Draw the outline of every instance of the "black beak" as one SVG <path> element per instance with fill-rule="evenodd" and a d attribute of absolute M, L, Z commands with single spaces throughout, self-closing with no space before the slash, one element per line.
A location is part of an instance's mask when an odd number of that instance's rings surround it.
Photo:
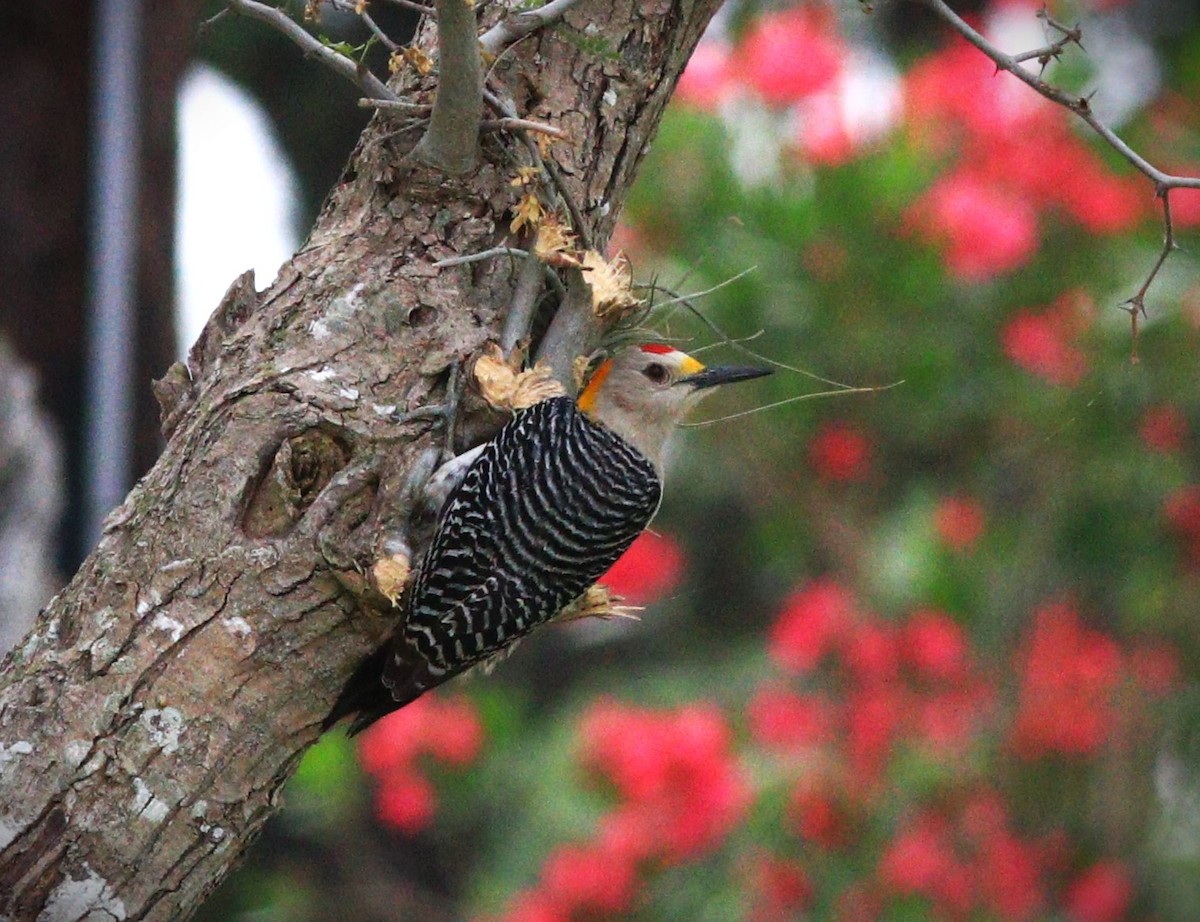
<path fill-rule="evenodd" d="M 717 366 L 707 368 L 697 373 L 681 379 L 679 383 L 690 385 L 694 390 L 698 390 L 760 377 L 772 374 L 772 369 L 742 366 Z"/>

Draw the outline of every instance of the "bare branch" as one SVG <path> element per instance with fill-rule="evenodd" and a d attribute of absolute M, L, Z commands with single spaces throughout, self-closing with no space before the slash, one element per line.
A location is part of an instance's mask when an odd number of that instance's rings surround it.
<path fill-rule="evenodd" d="M 283 34 L 303 49 L 306 55 L 311 55 L 343 77 L 352 81 L 371 99 L 396 100 L 397 96 L 367 69 L 320 42 L 279 8 L 251 0 L 227 0 L 229 9 L 237 13 L 263 22 Z"/>
<path fill-rule="evenodd" d="M 566 12 L 576 5 L 580 0 L 552 0 L 540 8 L 521 11 L 512 16 L 507 16 L 481 36 L 479 40 L 481 46 L 488 54 L 499 55 L 507 48 L 527 35 L 562 19 Z"/>
<path fill-rule="evenodd" d="M 474 7 L 463 0 L 437 0 L 437 21 L 439 56 L 439 79 L 429 126 L 413 151 L 413 156 L 424 163 L 452 175 L 465 175 L 476 167 L 479 157 L 479 136 L 483 105 L 482 94 L 483 84 Z"/>
<path fill-rule="evenodd" d="M 1163 201 L 1164 245 L 1157 259 L 1137 293 L 1126 302 L 1124 308 L 1130 312 L 1133 331 L 1133 350 L 1130 361 L 1137 362 L 1138 316 L 1145 316 L 1145 295 L 1171 252 L 1176 248 L 1169 206 L 1169 191 L 1178 188 L 1200 189 L 1200 178 L 1169 174 L 1156 167 L 1135 151 L 1109 127 L 1096 116 L 1087 97 L 1067 93 L 1021 66 L 1021 62 L 1036 58 L 1044 66 L 1070 43 L 1081 45 L 1082 34 L 1078 26 L 1069 28 L 1051 19 L 1044 12 L 1038 15 L 1062 35 L 1061 39 L 1041 49 L 1014 56 L 1007 54 L 996 47 L 955 13 L 943 0 L 912 0 L 927 7 L 995 63 L 996 67 L 1015 76 L 1042 96 L 1076 114 L 1129 163 L 1153 182 L 1156 194 Z"/>
<path fill-rule="evenodd" d="M 474 253 L 440 260 L 431 264 L 435 268 L 443 268 L 467 264 L 482 261 L 504 255 L 521 258 L 532 256 L 528 251 L 511 247 L 501 246 Z"/>
<path fill-rule="evenodd" d="M 998 69 L 1009 72 L 1047 99 L 1070 110 L 1084 121 L 1125 159 L 1154 182 L 1157 189 L 1190 188 L 1200 189 L 1200 178 L 1172 175 L 1158 169 L 1129 147 L 1115 132 L 1096 117 L 1087 98 L 1068 93 L 1049 84 L 1038 76 L 1020 66 L 1018 59 L 998 49 L 954 12 L 943 0 L 911 0 L 929 8 L 996 64 Z"/>
<path fill-rule="evenodd" d="M 567 293 L 557 310 L 539 346 L 536 362 L 546 362 L 551 368 L 554 376 L 572 395 L 577 389 L 574 379 L 574 362 L 580 351 L 580 343 L 598 343 L 604 325 L 593 309 L 591 288 L 580 269 L 568 268 L 567 273 Z"/>
<path fill-rule="evenodd" d="M 1169 190 L 1164 189 L 1159 194 L 1163 208 L 1164 236 L 1163 245 L 1155 262 L 1137 292 L 1123 304 L 1121 308 L 1130 313 L 1132 345 L 1130 360 L 1133 365 L 1140 361 L 1138 351 L 1139 317 L 1146 318 L 1145 296 L 1172 251 L 1179 247 L 1175 241 L 1169 199 Z"/>
<path fill-rule="evenodd" d="M 494 130 L 527 131 L 545 134 L 560 139 L 567 139 L 567 133 L 561 129 L 541 122 L 518 118 L 504 117 L 506 118 L 483 120 L 482 128 Z"/>
<path fill-rule="evenodd" d="M 1051 60 L 1058 60 L 1067 46 L 1071 44 L 1075 44 L 1082 48 L 1082 33 L 1078 23 L 1075 27 L 1067 28 L 1050 17 L 1044 9 L 1037 15 L 1046 21 L 1047 25 L 1060 33 L 1061 38 L 1041 48 L 1021 53 L 1013 56 L 1013 60 L 1019 64 L 1029 60 L 1037 60 L 1041 66 L 1043 72 Z"/>
<path fill-rule="evenodd" d="M 372 108 L 390 111 L 405 111 L 414 114 L 428 114 L 432 108 L 429 104 L 414 103 L 404 100 L 385 100 L 366 98 L 361 98 L 358 102 L 359 108 Z"/>
<path fill-rule="evenodd" d="M 528 336 L 535 310 L 545 282 L 545 272 L 541 261 L 531 254 L 521 267 L 517 275 L 517 283 L 503 325 L 500 340 L 500 347 L 506 355 L 512 352 L 518 343 Z"/>

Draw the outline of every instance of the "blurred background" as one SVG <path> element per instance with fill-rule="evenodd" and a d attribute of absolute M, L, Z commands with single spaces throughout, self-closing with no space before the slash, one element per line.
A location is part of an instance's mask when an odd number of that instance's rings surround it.
<path fill-rule="evenodd" d="M 641 617 L 544 629 L 490 676 L 458 681 L 351 740 L 333 733 L 309 753 L 285 791 L 285 808 L 200 915 L 204 920 L 447 919 L 524 920 L 1187 920 L 1200 918 L 1200 597 L 1199 191 L 1170 196 L 1179 245 L 1151 286 L 1135 333 L 1123 304 L 1142 287 L 1162 247 L 1163 223 L 1150 181 L 913 4 L 729 2 L 688 67 L 615 238 L 650 301 L 718 289 L 652 314 L 650 324 L 684 348 L 724 361 L 780 361 L 775 376 L 712 401 L 678 440 L 660 518 L 605 580 Z M 233 277 L 253 265 L 261 289 L 304 235 L 367 119 L 355 92 L 268 30 L 199 0 L 68 0 L 3 8 L 0 163 L 0 644 L 11 644 L 90 547 L 102 516 L 160 450 L 150 382 L 189 344 Z M 1160 168 L 1200 176 L 1200 14 L 1189 1 L 1089 0 L 1050 4 L 1001 0 L 955 6 L 1009 53 L 1045 47 L 1079 22 L 1083 38 L 1045 66 L 1046 79 L 1080 93 L 1139 152 Z M 368 39 L 357 18 L 323 4 L 314 30 L 356 48 Z M 396 38 L 414 26 L 411 10 L 376 0 L 370 12 Z M 361 51 L 382 76 L 387 59 L 376 46 Z"/>

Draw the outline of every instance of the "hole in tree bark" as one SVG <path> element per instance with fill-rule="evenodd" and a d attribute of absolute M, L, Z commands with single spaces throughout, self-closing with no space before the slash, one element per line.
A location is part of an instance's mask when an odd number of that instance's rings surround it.
<path fill-rule="evenodd" d="M 290 437 L 282 442 L 254 489 L 243 519 L 243 529 L 251 538 L 280 537 L 288 533 L 336 473 L 348 463 L 350 456 L 349 446 L 338 436 L 320 429 L 311 429 Z"/>

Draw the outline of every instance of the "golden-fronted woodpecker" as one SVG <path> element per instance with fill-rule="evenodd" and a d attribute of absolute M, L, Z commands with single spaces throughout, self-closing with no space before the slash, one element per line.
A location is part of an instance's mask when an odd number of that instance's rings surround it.
<path fill-rule="evenodd" d="M 519 413 L 480 449 L 442 508 L 432 540 L 403 599 L 403 618 L 392 640 L 365 662 L 331 712 L 327 726 L 352 713 L 351 733 L 357 732 L 455 675 L 498 654 L 539 625 L 550 620 L 592 586 L 649 524 L 660 503 L 665 446 L 678 423 L 712 387 L 769 374 L 767 369 L 734 366 L 706 367 L 694 358 L 665 344 L 650 343 L 623 349 L 598 367 L 576 401 L 565 396 L 545 400 Z"/>

